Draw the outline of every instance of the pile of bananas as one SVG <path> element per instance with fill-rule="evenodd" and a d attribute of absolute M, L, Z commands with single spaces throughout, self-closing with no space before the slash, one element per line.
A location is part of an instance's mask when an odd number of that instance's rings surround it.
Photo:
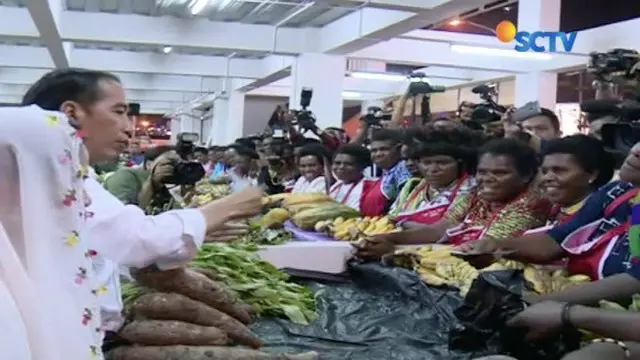
<path fill-rule="evenodd" d="M 460 258 L 451 255 L 452 246 L 441 245 L 428 245 L 415 248 L 404 249 L 396 251 L 393 257 L 393 261 L 394 265 L 412 269 L 417 272 L 423 281 L 428 284 L 434 286 L 449 286 L 459 289 L 462 296 L 466 295 L 473 281 L 477 278 L 479 271 L 469 264 Z"/>
<path fill-rule="evenodd" d="M 605 300 L 601 300 L 599 303 L 600 308 L 611 310 L 621 311 L 625 311 L 640 312 L 640 294 L 634 294 L 632 297 L 632 301 L 628 308 L 626 308 L 619 304 L 614 302 Z"/>
<path fill-rule="evenodd" d="M 590 277 L 586 275 L 569 275 L 566 270 L 562 269 L 554 270 L 550 270 L 537 266 L 529 265 L 524 268 L 524 277 L 528 284 L 535 293 L 542 295 L 560 291 L 565 289 L 591 281 Z"/>
<path fill-rule="evenodd" d="M 440 245 L 434 245 L 400 250 L 395 253 L 392 261 L 394 265 L 412 269 L 417 272 L 425 283 L 435 286 L 449 286 L 459 289 L 462 296 L 466 295 L 472 283 L 481 272 L 505 270 L 522 270 L 529 287 L 537 294 L 546 294 L 559 291 L 591 280 L 587 275 L 575 275 L 571 276 L 564 270 L 549 270 L 542 267 L 527 265 L 511 260 L 500 260 L 485 268 L 478 270 L 462 259 L 451 255 L 452 246 Z"/>
<path fill-rule="evenodd" d="M 396 231 L 395 226 L 388 217 L 360 217 L 348 219 L 340 217 L 330 220 L 320 221 L 315 224 L 315 231 L 326 233 L 336 239 L 343 241 L 357 241 L 367 236 L 379 235 Z"/>

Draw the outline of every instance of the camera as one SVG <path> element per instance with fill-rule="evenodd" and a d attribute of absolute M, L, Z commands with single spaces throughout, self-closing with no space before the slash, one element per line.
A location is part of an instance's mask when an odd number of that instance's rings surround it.
<path fill-rule="evenodd" d="M 203 178 L 205 175 L 205 171 L 203 167 L 199 162 L 190 160 L 192 154 L 195 147 L 195 142 L 197 142 L 199 138 L 198 134 L 194 133 L 180 133 L 177 137 L 176 151 L 180 158 L 180 160 L 175 160 L 173 163 L 173 174 L 168 182 L 168 183 L 176 185 L 193 185 Z"/>
<path fill-rule="evenodd" d="M 605 53 L 597 52 L 591 52 L 589 55 L 589 61 L 587 67 L 587 71 L 595 75 L 598 80 L 603 81 L 613 81 L 617 79 L 632 78 L 634 77 L 635 68 L 634 68 L 640 59 L 640 55 L 637 51 L 629 49 L 615 49 Z"/>
<path fill-rule="evenodd" d="M 495 98 L 498 94 L 494 84 L 481 84 L 472 88 L 472 92 L 479 95 L 483 102 L 478 104 L 470 103 L 462 103 L 458 109 L 458 116 L 463 117 L 468 117 L 468 120 L 483 124 L 500 121 L 507 108 L 498 104 L 495 100 Z"/>
<path fill-rule="evenodd" d="M 370 126 L 381 126 L 381 121 L 390 121 L 392 116 L 389 114 L 384 112 L 382 108 L 375 106 L 371 106 L 367 108 L 367 114 L 362 115 L 360 119 Z"/>
<path fill-rule="evenodd" d="M 585 112 L 590 123 L 597 121 L 605 122 L 601 128 L 600 136 L 605 147 L 617 157 L 625 156 L 633 145 L 640 141 L 640 94 L 637 82 L 640 78 L 640 55 L 637 51 L 628 49 L 615 49 L 605 53 L 594 52 L 590 54 L 587 69 L 590 73 L 594 74 L 596 78 L 593 85 L 596 90 L 601 90 L 606 84 L 612 89 L 616 88 L 618 84 L 629 85 L 633 87 L 632 93 L 626 94 L 621 99 L 613 90 L 612 96 L 597 96 L 596 100 L 583 101 L 580 105 L 581 111 Z"/>
<path fill-rule="evenodd" d="M 443 92 L 447 89 L 443 86 L 433 86 L 428 83 L 427 78 L 425 74 L 421 72 L 416 72 L 408 75 L 409 80 L 411 81 L 408 92 L 410 96 L 415 96 L 420 94 L 427 95 L 433 93 L 438 93 Z"/>
<path fill-rule="evenodd" d="M 298 125 L 301 130 L 305 132 L 314 128 L 316 120 L 315 117 L 311 111 L 307 109 L 310 106 L 313 94 L 313 88 L 302 87 L 300 95 L 300 104 L 301 110 L 291 110 L 295 115 L 296 119 L 293 123 L 293 125 Z"/>

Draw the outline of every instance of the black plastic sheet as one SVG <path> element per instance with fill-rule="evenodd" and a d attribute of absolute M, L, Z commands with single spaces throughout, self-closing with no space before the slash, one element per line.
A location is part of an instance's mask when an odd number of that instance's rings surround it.
<path fill-rule="evenodd" d="M 426 286 L 415 273 L 401 268 L 393 268 L 375 264 L 357 264 L 350 267 L 351 283 L 326 283 L 314 282 L 308 283 L 317 293 L 317 306 L 318 318 L 310 325 L 304 326 L 278 319 L 262 319 L 252 325 L 252 329 L 264 342 L 266 351 L 290 352 L 317 351 L 322 360 L 409 360 L 470 359 L 489 354 L 485 350 L 473 353 L 450 351 L 448 347 L 448 335 L 450 327 L 457 322 L 453 312 L 463 302 L 457 292 Z"/>
<path fill-rule="evenodd" d="M 574 329 L 568 329 L 562 332 L 559 336 L 538 342 L 525 341 L 525 333 L 523 329 L 511 328 L 505 325 L 506 321 L 518 313 L 525 309 L 526 305 L 522 298 L 525 282 L 521 271 L 504 270 L 500 271 L 482 272 L 472 285 L 462 304 L 455 312 L 458 322 L 454 324 L 450 332 L 450 348 L 468 351 L 482 351 L 498 353 L 512 356 L 520 360 L 553 360 L 558 359 L 564 354 L 578 348 L 580 341 L 580 334 Z"/>

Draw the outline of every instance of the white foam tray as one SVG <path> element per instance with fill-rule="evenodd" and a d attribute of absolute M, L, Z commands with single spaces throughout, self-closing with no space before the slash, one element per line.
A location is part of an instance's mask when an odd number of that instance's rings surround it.
<path fill-rule="evenodd" d="M 339 274 L 347 271 L 347 263 L 355 254 L 355 249 L 350 243 L 341 241 L 323 241 L 313 242 L 293 241 L 282 245 L 266 246 L 256 253 L 261 259 L 270 263 L 280 269 L 284 268 L 333 274 Z M 399 247 L 401 248 L 410 247 L 417 247 L 413 245 Z"/>

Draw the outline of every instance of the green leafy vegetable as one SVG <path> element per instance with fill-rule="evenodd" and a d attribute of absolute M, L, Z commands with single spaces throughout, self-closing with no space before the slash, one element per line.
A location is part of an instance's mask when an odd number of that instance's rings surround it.
<path fill-rule="evenodd" d="M 221 281 L 238 294 L 242 300 L 251 305 L 253 312 L 258 316 L 284 316 L 297 323 L 307 324 L 315 318 L 315 298 L 313 292 L 307 287 L 290 282 L 287 274 L 279 270 L 269 263 L 259 259 L 255 252 L 258 248 L 255 244 L 239 242 L 231 244 L 204 244 L 197 258 L 189 265 L 193 267 L 212 271 L 219 277 Z"/>

